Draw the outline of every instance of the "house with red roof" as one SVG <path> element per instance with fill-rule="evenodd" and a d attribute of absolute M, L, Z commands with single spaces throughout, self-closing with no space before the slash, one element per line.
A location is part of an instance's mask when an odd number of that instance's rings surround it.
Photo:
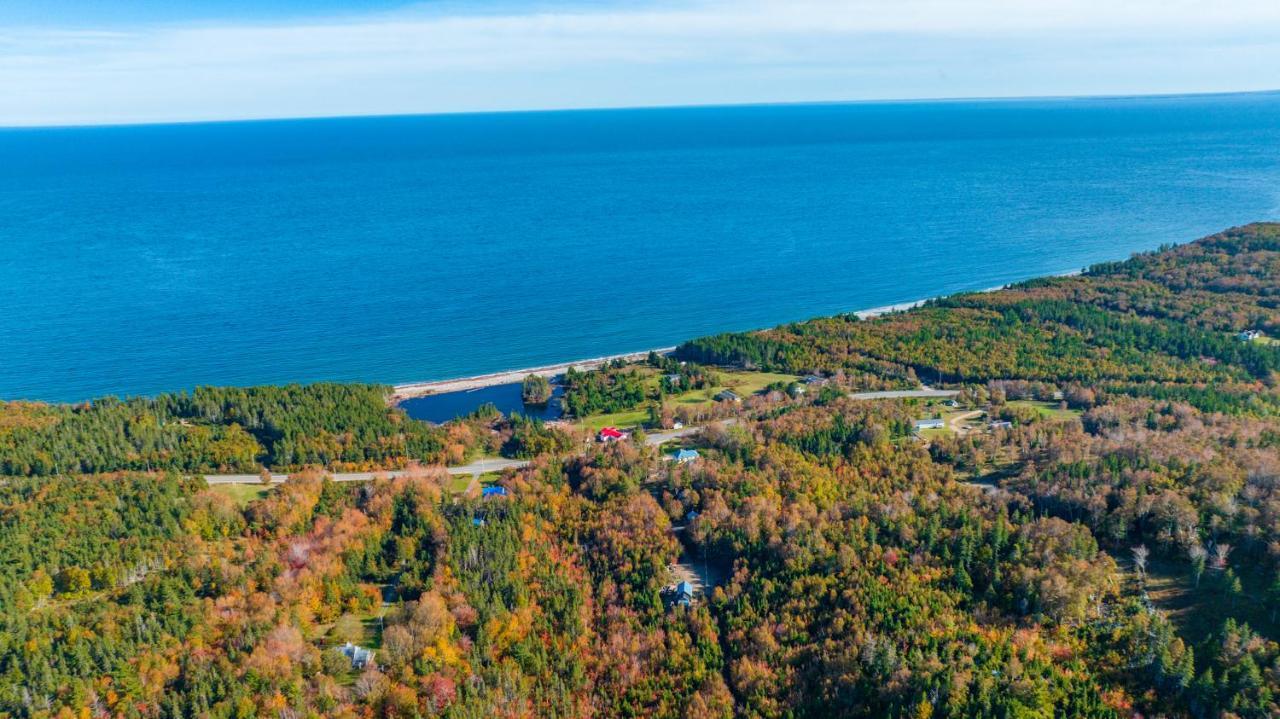
<path fill-rule="evenodd" d="M 603 442 L 610 442 L 624 440 L 628 437 L 628 434 L 614 427 L 604 427 L 599 432 L 597 436 L 598 441 Z"/>

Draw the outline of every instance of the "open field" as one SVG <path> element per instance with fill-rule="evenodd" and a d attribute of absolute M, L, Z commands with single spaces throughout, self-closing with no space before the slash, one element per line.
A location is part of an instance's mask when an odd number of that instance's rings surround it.
<path fill-rule="evenodd" d="M 1279 627 L 1268 604 L 1267 593 L 1268 577 L 1251 567 L 1233 566 L 1241 581 L 1243 591 L 1240 596 L 1230 597 L 1219 588 L 1219 573 L 1208 570 L 1201 576 L 1199 588 L 1195 586 L 1189 563 L 1154 557 L 1148 562 L 1146 588 L 1152 603 L 1166 612 L 1182 637 L 1196 646 L 1218 630 L 1227 617 L 1233 617 L 1268 636 L 1275 636 Z M 1132 573 L 1132 561 L 1120 554 L 1116 554 L 1116 559 Z"/>
<path fill-rule="evenodd" d="M 716 387 L 694 390 L 667 396 L 666 403 L 678 406 L 693 406 L 713 403 L 715 395 L 728 388 L 745 398 L 760 392 L 775 382 L 791 382 L 798 379 L 795 375 L 765 372 L 738 372 L 719 370 L 721 381 Z M 650 418 L 647 409 L 641 408 L 628 411 L 588 416 L 577 420 L 576 425 L 592 432 L 606 426 L 628 428 L 643 425 Z M 650 389 L 656 388 L 659 382 L 659 373 L 650 367 L 642 367 L 638 370 L 647 375 L 646 386 Z"/>
<path fill-rule="evenodd" d="M 1076 409 L 1062 409 L 1057 402 L 1026 400 L 1014 400 L 1006 403 L 1011 407 L 1027 407 L 1037 410 L 1044 418 L 1058 420 L 1067 420 L 1079 418 L 1083 412 Z"/>
<path fill-rule="evenodd" d="M 211 484 L 209 490 L 231 498 L 238 506 L 243 507 L 256 500 L 266 497 L 272 488 L 261 484 Z"/>
<path fill-rule="evenodd" d="M 604 427 L 609 426 L 627 428 L 635 427 L 648 421 L 649 415 L 648 411 L 644 409 L 621 412 L 593 415 L 583 418 L 574 424 L 591 432 L 595 432 Z"/>

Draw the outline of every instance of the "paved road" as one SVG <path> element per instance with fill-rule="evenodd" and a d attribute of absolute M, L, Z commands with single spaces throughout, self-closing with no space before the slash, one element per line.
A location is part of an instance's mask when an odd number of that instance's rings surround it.
<path fill-rule="evenodd" d="M 852 393 L 848 397 L 858 400 L 913 398 L 942 398 L 953 397 L 961 393 L 957 390 L 943 390 L 927 389 L 866 392 Z"/>
<path fill-rule="evenodd" d="M 476 475 L 523 467 L 529 464 L 529 460 L 520 460 L 500 458 L 487 458 L 474 461 L 469 464 L 447 468 L 448 473 L 456 475 Z M 701 426 L 691 426 L 676 430 L 671 430 L 647 433 L 645 443 L 649 446 L 658 446 L 666 442 L 688 436 L 700 430 Z M 352 482 L 371 481 L 377 476 L 397 477 L 405 472 L 398 470 L 393 471 L 336 473 L 330 474 L 331 480 L 339 482 Z M 208 485 L 227 484 L 257 484 L 261 482 L 260 474 L 228 474 L 226 475 L 204 475 Z M 287 479 L 288 474 L 272 474 L 272 482 L 281 483 Z M 723 421 L 724 424 L 733 424 L 733 419 Z"/>
<path fill-rule="evenodd" d="M 520 460 L 497 458 L 489 458 L 475 461 L 466 465 L 447 468 L 448 473 L 456 475 L 477 475 L 492 472 L 498 472 L 508 468 L 520 468 L 530 463 L 526 460 Z M 397 477 L 405 473 L 400 470 L 393 471 L 338 473 L 329 474 L 331 480 L 339 482 L 370 481 L 377 476 Z M 262 482 L 259 474 L 230 474 L 228 475 L 205 475 L 206 482 L 211 485 L 220 484 L 254 484 Z M 288 474 L 272 474 L 272 481 L 279 484 L 287 479 Z"/>

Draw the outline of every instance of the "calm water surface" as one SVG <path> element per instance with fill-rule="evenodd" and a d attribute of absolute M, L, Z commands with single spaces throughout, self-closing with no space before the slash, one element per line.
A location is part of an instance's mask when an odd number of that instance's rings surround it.
<path fill-rule="evenodd" d="M 1280 214 L 1280 94 L 1172 98 L 820 105 L 471 115 L 0 131 L 0 398 L 75 400 L 106 394 L 152 393 L 195 386 L 324 380 L 413 381 L 468 375 L 670 345 L 699 334 L 744 329 L 992 285 L 1067 270 Z"/>
<path fill-rule="evenodd" d="M 473 412 L 484 404 L 492 404 L 503 414 L 519 413 L 525 416 L 548 420 L 558 419 L 563 414 L 559 399 L 563 394 L 563 386 L 554 385 L 552 399 L 545 406 L 524 405 L 521 395 L 522 386 L 519 382 L 482 388 L 466 391 L 442 393 L 404 400 L 400 405 L 412 418 L 439 423 L 445 422 Z"/>

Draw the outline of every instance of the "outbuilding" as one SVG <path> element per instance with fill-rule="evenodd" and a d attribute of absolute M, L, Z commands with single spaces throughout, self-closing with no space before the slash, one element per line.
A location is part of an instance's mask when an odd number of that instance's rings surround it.
<path fill-rule="evenodd" d="M 688 606 L 692 603 L 694 596 L 694 589 L 691 583 L 682 580 L 675 588 L 675 603 L 681 605 Z"/>

